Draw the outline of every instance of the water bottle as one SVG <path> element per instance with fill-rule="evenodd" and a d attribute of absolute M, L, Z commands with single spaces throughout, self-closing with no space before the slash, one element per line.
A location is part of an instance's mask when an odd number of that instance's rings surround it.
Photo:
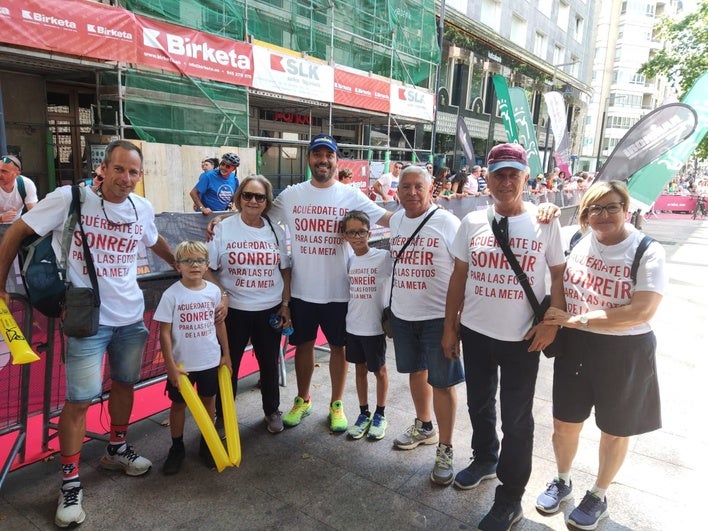
<path fill-rule="evenodd" d="M 277 330 L 280 330 L 282 334 L 287 335 L 285 336 L 290 336 L 294 331 L 292 327 L 283 327 L 283 322 L 281 316 L 274 313 L 269 316 L 269 323 L 271 327 Z"/>

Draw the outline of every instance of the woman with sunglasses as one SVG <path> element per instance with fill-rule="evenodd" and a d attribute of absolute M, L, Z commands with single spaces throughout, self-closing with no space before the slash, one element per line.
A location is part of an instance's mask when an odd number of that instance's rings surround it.
<path fill-rule="evenodd" d="M 564 276 L 564 291 L 567 311 L 550 307 L 543 322 L 567 328 L 563 354 L 555 359 L 553 385 L 553 443 L 558 473 L 537 500 L 538 511 L 549 514 L 557 512 L 561 503 L 572 497 L 571 466 L 577 451 L 582 427 L 594 407 L 595 422 L 601 431 L 599 447 L 599 466 L 594 485 L 588 489 L 568 518 L 570 524 L 578 529 L 593 530 L 608 513 L 606 491 L 621 467 L 627 452 L 630 437 L 661 428 L 660 401 L 655 359 L 656 339 L 649 322 L 659 306 L 667 281 L 664 269 L 665 255 L 663 247 L 652 240 L 642 253 L 644 235 L 626 222 L 630 198 L 626 185 L 619 181 L 604 181 L 595 184 L 585 193 L 580 205 L 580 226 L 586 233 L 573 248 L 567 260 Z M 633 266 L 638 255 L 638 268 Z"/>
<path fill-rule="evenodd" d="M 205 277 L 221 286 L 228 299 L 229 310 L 225 321 L 233 370 L 232 382 L 235 395 L 240 363 L 250 338 L 260 369 L 260 385 L 267 429 L 273 434 L 284 430 L 280 408 L 278 359 L 282 330 L 292 326 L 289 308 L 291 271 L 284 230 L 266 217 L 273 204 L 272 185 L 264 176 L 248 176 L 241 182 L 234 195 L 235 214 L 215 226 L 213 239 L 209 244 L 209 271 Z M 217 418 L 221 412 L 221 406 L 217 398 Z"/>
<path fill-rule="evenodd" d="M 10 224 L 19 218 L 25 212 L 35 206 L 38 200 L 36 187 L 32 180 L 21 175 L 21 163 L 19 159 L 13 155 L 5 155 L 0 160 L 0 223 L 5 224 Z"/>

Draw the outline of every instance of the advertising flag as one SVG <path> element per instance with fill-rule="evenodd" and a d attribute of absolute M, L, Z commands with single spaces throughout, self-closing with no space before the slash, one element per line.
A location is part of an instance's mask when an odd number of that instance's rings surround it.
<path fill-rule="evenodd" d="M 552 91 L 543 94 L 546 105 L 554 138 L 554 158 L 559 169 L 565 172 L 566 176 L 570 176 L 570 170 L 569 166 L 570 158 L 570 152 L 568 136 L 566 129 L 567 116 L 563 96 L 558 92 Z"/>
<path fill-rule="evenodd" d="M 513 87 L 508 90 L 513 110 L 518 139 L 518 142 L 526 149 L 530 174 L 533 177 L 543 172 L 535 130 L 529 108 L 526 92 L 521 87 Z"/>
<path fill-rule="evenodd" d="M 508 143 L 518 143 L 518 134 L 514 118 L 513 107 L 509 93 L 509 89 L 505 78 L 499 74 L 495 74 L 492 78 L 501 116 L 507 136 Z"/>
<path fill-rule="evenodd" d="M 458 114 L 457 121 L 457 128 L 456 132 L 458 139 L 468 163 L 469 164 L 476 164 L 475 156 L 468 129 L 462 116 Z"/>

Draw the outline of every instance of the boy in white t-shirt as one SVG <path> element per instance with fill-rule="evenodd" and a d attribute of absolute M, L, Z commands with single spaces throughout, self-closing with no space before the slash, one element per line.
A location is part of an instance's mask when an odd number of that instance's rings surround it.
<path fill-rule="evenodd" d="M 392 270 L 392 261 L 390 252 L 382 249 L 370 248 L 367 241 L 370 236 L 370 221 L 368 215 L 362 211 L 352 210 L 347 213 L 343 220 L 343 231 L 345 240 L 352 248 L 355 254 L 349 258 L 348 268 L 350 297 L 346 319 L 346 360 L 356 366 L 356 386 L 360 407 L 360 413 L 355 423 L 348 432 L 353 439 L 359 439 L 368 434 L 370 440 L 379 440 L 384 437 L 387 424 L 385 416 L 385 407 L 389 381 L 385 362 L 386 340 L 381 323 L 381 316 L 390 285 Z M 368 372 L 374 373 L 376 380 L 376 409 L 373 416 L 368 407 Z"/>
<path fill-rule="evenodd" d="M 153 318 L 160 323 L 160 336 L 161 348 L 167 371 L 166 392 L 172 402 L 169 417 L 172 444 L 163 467 L 163 473 L 168 476 L 178 473 L 185 456 L 183 437 L 186 405 L 179 389 L 181 375 L 186 374 L 192 384 L 196 384 L 198 394 L 210 417 L 215 418 L 215 396 L 218 389 L 218 368 L 225 364 L 231 371 L 231 364 L 226 329 L 223 321 L 215 325 L 215 308 L 221 303 L 222 291 L 214 284 L 203 279 L 208 266 L 208 251 L 205 243 L 194 241 L 184 241 L 175 248 L 176 267 L 183 277 L 163 293 Z M 200 442 L 200 455 L 207 466 L 213 467 L 213 460 L 203 437 Z"/>

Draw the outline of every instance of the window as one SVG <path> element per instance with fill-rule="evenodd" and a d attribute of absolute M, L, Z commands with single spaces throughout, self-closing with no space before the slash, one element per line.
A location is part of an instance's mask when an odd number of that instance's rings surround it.
<path fill-rule="evenodd" d="M 526 43 L 527 24 L 526 20 L 522 19 L 515 14 L 512 17 L 510 40 L 520 46 L 525 47 Z"/>
<path fill-rule="evenodd" d="M 557 20 L 558 25 L 563 31 L 567 32 L 569 28 L 568 27 L 569 22 L 570 8 L 569 4 L 561 1 L 559 5 Z"/>
<path fill-rule="evenodd" d="M 538 0 L 538 10 L 547 17 L 551 19 L 553 0 Z"/>
<path fill-rule="evenodd" d="M 575 38 L 577 42 L 582 42 L 584 35 L 584 20 L 582 17 L 576 16 L 575 23 Z"/>
<path fill-rule="evenodd" d="M 501 12 L 501 3 L 497 0 L 482 0 L 480 21 L 493 29 L 498 30 L 500 29 Z"/>
<path fill-rule="evenodd" d="M 631 78 L 630 82 L 631 84 L 640 85 L 644 85 L 646 81 L 646 76 L 642 74 L 634 73 Z"/>
<path fill-rule="evenodd" d="M 554 45 L 553 55 L 553 59 L 552 60 L 553 64 L 560 64 L 565 62 L 564 59 L 564 54 L 563 49 L 562 47 L 558 45 Z"/>
<path fill-rule="evenodd" d="M 653 3 L 647 3 L 646 5 L 646 9 L 645 14 L 647 17 L 654 18 L 655 14 L 655 4 Z"/>
<path fill-rule="evenodd" d="M 547 36 L 541 33 L 537 32 L 536 33 L 534 45 L 534 54 L 541 58 L 545 60 L 547 52 Z"/>

